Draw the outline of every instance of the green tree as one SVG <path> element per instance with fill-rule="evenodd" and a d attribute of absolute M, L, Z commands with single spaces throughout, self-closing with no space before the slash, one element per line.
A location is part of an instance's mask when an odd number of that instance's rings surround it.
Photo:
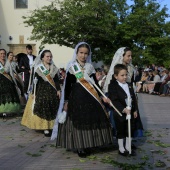
<path fill-rule="evenodd" d="M 131 12 L 126 21 L 124 24 L 129 24 L 134 26 L 132 27 L 131 27 L 125 31 L 129 37 L 133 37 L 134 43 L 133 45 L 137 47 L 134 48 L 134 53 L 138 54 L 138 56 L 143 55 L 144 56 L 143 60 L 144 64 L 151 63 L 157 63 L 162 64 L 165 62 L 164 61 L 168 60 L 168 55 L 170 52 L 169 48 L 168 48 L 170 44 L 169 38 L 170 30 L 169 28 L 170 24 L 168 21 L 166 24 L 165 19 L 170 16 L 167 14 L 167 10 L 166 6 L 161 9 L 159 3 L 158 3 L 154 0 L 134 0 L 134 4 L 131 8 Z M 136 61 L 138 61 L 138 59 L 136 56 Z M 140 55 L 138 53 L 140 52 Z"/>
<path fill-rule="evenodd" d="M 48 6 L 45 6 L 41 9 L 33 10 L 30 16 L 24 17 L 26 26 L 33 26 L 31 40 L 39 40 L 42 42 L 42 46 L 45 44 L 55 44 L 64 45 L 68 47 L 74 47 L 79 41 L 86 41 L 92 46 L 93 58 L 95 60 L 102 60 L 106 63 L 110 63 L 115 52 L 119 47 L 126 46 L 130 47 L 134 53 L 134 61 L 138 62 L 140 55 L 144 56 L 143 62 L 162 62 L 167 59 L 169 52 L 169 44 L 170 22 L 166 23 L 165 20 L 168 16 L 166 7 L 160 9 L 160 5 L 154 0 L 134 0 L 134 5 L 130 6 L 127 5 L 126 0 L 66 0 L 62 1 L 55 1 Z"/>

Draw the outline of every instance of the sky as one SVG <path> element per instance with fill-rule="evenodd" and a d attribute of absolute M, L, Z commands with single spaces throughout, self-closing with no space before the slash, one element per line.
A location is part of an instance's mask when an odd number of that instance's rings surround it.
<path fill-rule="evenodd" d="M 157 2 L 161 4 L 161 7 L 164 7 L 164 5 L 167 5 L 168 10 L 167 13 L 170 14 L 170 0 L 157 0 Z M 133 3 L 132 0 L 127 0 L 128 5 L 129 4 L 132 4 Z M 166 21 L 170 21 L 170 18 L 167 18 Z"/>

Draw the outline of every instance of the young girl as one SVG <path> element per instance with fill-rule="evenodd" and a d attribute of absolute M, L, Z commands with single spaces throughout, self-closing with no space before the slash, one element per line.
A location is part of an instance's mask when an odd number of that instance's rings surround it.
<path fill-rule="evenodd" d="M 77 150 L 78 156 L 82 157 L 86 157 L 87 154 L 89 154 L 89 148 L 111 144 L 113 142 L 113 138 L 110 123 L 105 110 L 97 93 L 93 87 L 87 82 L 83 78 L 81 79 L 76 78 L 76 73 L 75 75 L 73 66 L 77 65 L 81 71 L 82 75 L 87 74 L 95 79 L 97 84 L 94 68 L 91 63 L 91 52 L 90 47 L 86 42 L 81 42 L 76 46 L 72 61 L 68 64 L 66 72 L 66 78 L 63 86 L 62 97 L 60 103 L 58 114 L 64 109 L 67 113 L 66 120 L 64 124 L 59 124 L 59 128 L 57 125 L 57 118 L 56 123 L 53 130 L 52 139 L 57 138 L 56 147 L 60 146 L 66 148 L 70 150 Z M 58 130 L 58 136 L 56 135 Z"/>
<path fill-rule="evenodd" d="M 119 154 L 125 156 L 129 155 L 130 148 L 129 147 L 128 127 L 128 124 L 126 119 L 126 115 L 131 114 L 131 133 L 133 138 L 134 130 L 135 130 L 133 125 L 135 117 L 136 119 L 137 117 L 137 105 L 135 95 L 133 89 L 133 88 L 130 84 L 126 83 L 127 79 L 127 68 L 125 65 L 121 64 L 117 64 L 114 68 L 114 77 L 111 81 L 109 85 L 108 91 L 109 97 L 115 107 L 122 113 L 122 117 L 117 114 L 114 115 L 115 122 L 117 131 L 117 135 L 119 148 Z M 128 96 L 132 98 L 131 109 L 132 110 L 127 109 L 127 107 L 126 100 Z M 132 149 L 131 155 L 133 156 L 135 155 L 135 151 L 133 150 Z M 125 147 L 124 148 L 123 141 L 125 137 L 126 139 Z"/>
<path fill-rule="evenodd" d="M 28 127 L 28 128 L 38 130 L 44 130 L 44 134 L 47 138 L 51 136 L 51 129 L 53 128 L 57 110 L 58 110 L 60 94 L 60 88 L 58 74 L 58 69 L 55 65 L 52 60 L 52 54 L 50 50 L 43 50 L 36 59 L 34 65 L 34 69 L 35 69 L 33 74 L 36 79 L 38 80 L 37 83 L 34 83 L 34 87 L 32 91 L 33 94 L 30 94 L 24 113 L 21 124 Z M 35 98 L 35 103 L 34 101 Z"/>

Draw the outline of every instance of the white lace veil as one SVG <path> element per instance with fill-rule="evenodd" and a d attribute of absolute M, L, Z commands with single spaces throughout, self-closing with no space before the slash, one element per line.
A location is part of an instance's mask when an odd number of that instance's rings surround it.
<path fill-rule="evenodd" d="M 108 73 L 106 79 L 103 89 L 104 93 L 107 93 L 108 91 L 108 87 L 112 78 L 112 77 L 114 73 L 114 66 L 117 64 L 123 64 L 123 57 L 124 51 L 126 47 L 122 47 L 118 49 L 114 55 L 110 68 Z"/>
<path fill-rule="evenodd" d="M 89 45 L 90 44 L 88 44 L 85 42 L 81 42 L 77 44 L 74 51 L 72 60 L 68 63 L 66 70 L 66 74 L 67 73 L 69 69 L 76 60 L 77 56 L 77 51 L 79 46 L 84 44 L 88 45 L 89 49 L 90 49 L 89 54 L 86 60 L 86 63 L 91 63 L 91 49 Z"/>
<path fill-rule="evenodd" d="M 35 59 L 32 66 L 31 70 L 31 74 L 30 77 L 34 77 L 33 78 L 34 80 L 35 73 L 41 63 L 42 63 L 41 56 L 44 51 L 46 50 L 48 49 L 44 49 L 44 50 L 43 49 Z M 29 84 L 28 91 L 28 93 L 31 85 L 32 85 L 31 82 L 32 81 L 31 78 L 29 80 Z M 51 64 L 52 64 L 56 67 L 53 61 L 54 60 L 51 60 Z M 53 56 L 52 57 L 53 59 Z"/>
<path fill-rule="evenodd" d="M 14 82 L 17 87 L 16 79 L 15 81 L 14 73 L 12 67 L 12 62 L 9 61 L 7 57 L 7 54 L 5 60 L 5 64 L 4 68 L 7 73 L 9 73 L 12 78 L 12 79 Z"/>
<path fill-rule="evenodd" d="M 42 54 L 44 50 L 43 49 L 35 59 L 32 66 L 31 71 L 29 82 L 29 84 L 27 92 L 30 93 L 30 85 L 31 87 L 33 82 L 30 81 L 32 81 L 32 77 L 31 79 L 32 76 L 34 80 L 35 71 L 37 70 L 38 66 L 41 62 L 41 54 Z"/>
<path fill-rule="evenodd" d="M 66 76 L 70 68 L 76 60 L 77 56 L 77 51 L 79 46 L 84 44 L 88 45 L 89 49 L 90 49 L 89 54 L 86 60 L 86 63 L 91 63 L 91 49 L 89 45 L 90 44 L 88 44 L 85 42 L 81 42 L 77 44 L 74 51 L 72 60 L 67 64 L 66 71 Z M 62 112 L 64 104 L 65 89 L 66 77 L 65 78 L 62 89 L 62 93 L 60 101 L 59 109 L 58 110 L 57 115 Z M 55 123 L 53 128 L 52 137 L 51 135 L 51 140 L 55 140 L 57 138 L 58 130 L 58 117 L 56 117 Z"/>

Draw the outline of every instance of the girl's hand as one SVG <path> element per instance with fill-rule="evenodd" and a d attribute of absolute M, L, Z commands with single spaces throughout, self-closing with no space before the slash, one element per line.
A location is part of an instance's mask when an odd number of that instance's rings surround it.
<path fill-rule="evenodd" d="M 134 118 L 137 118 L 138 114 L 136 110 L 134 113 Z"/>
<path fill-rule="evenodd" d="M 59 91 L 57 91 L 57 95 L 59 98 L 60 100 L 61 96 L 61 92 Z"/>
<path fill-rule="evenodd" d="M 65 102 L 63 109 L 63 110 L 67 112 L 68 108 L 68 102 Z"/>
<path fill-rule="evenodd" d="M 106 103 L 110 104 L 111 100 L 108 98 L 103 97 L 102 100 Z"/>

